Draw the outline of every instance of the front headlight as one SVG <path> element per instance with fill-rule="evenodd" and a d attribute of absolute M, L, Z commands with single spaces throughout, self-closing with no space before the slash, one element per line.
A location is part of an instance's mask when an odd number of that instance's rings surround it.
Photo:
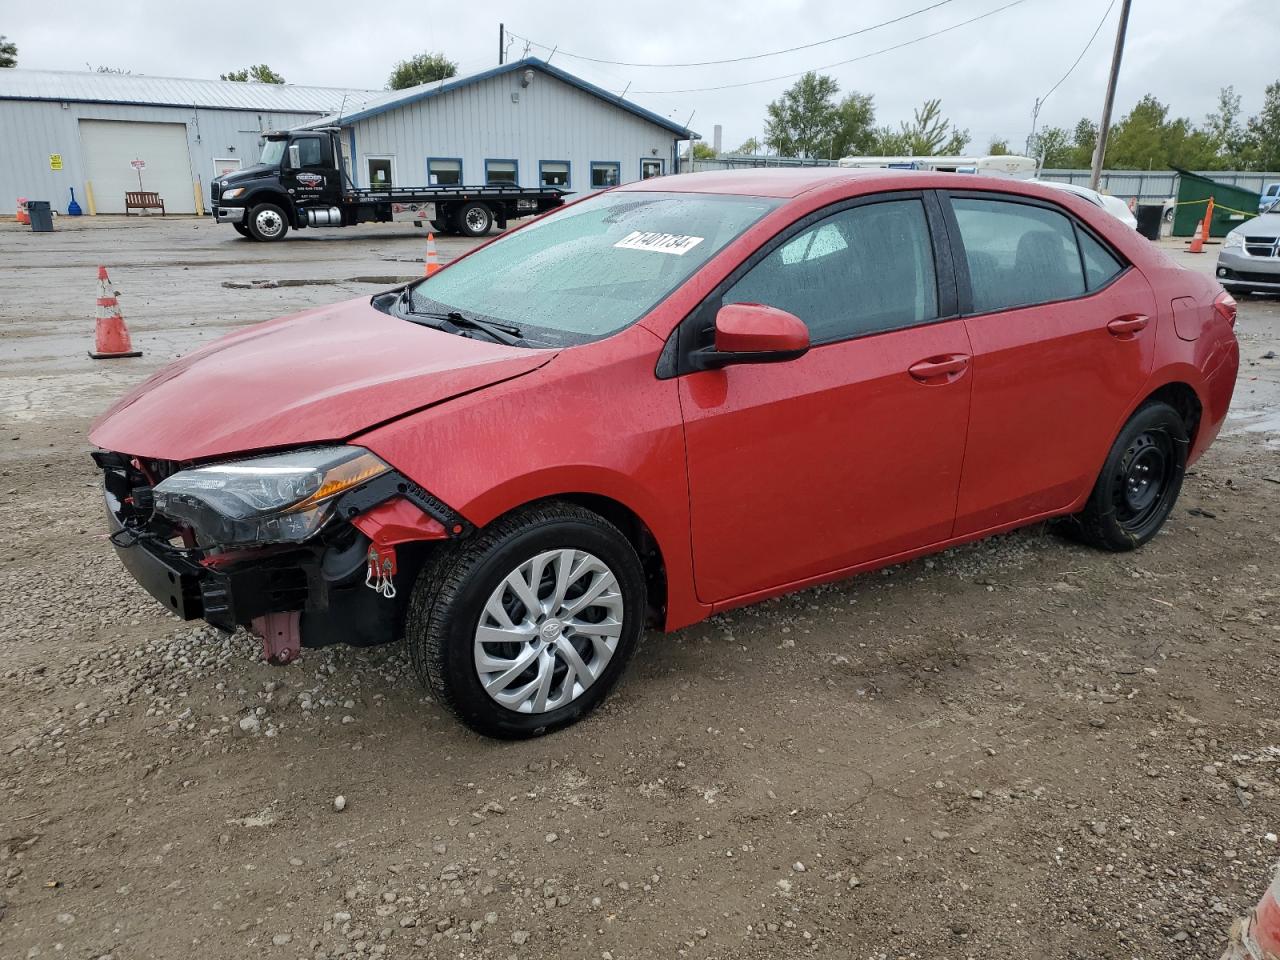
<path fill-rule="evenodd" d="M 1244 240 L 1243 235 L 1233 231 L 1227 234 L 1224 240 L 1223 246 L 1223 250 L 1243 248 L 1244 244 Z"/>
<path fill-rule="evenodd" d="M 234 187 L 223 192 L 220 199 L 233 199 L 238 197 L 244 193 L 246 188 L 244 187 Z"/>
<path fill-rule="evenodd" d="M 330 517 L 336 497 L 390 470 L 388 465 L 369 451 L 353 446 L 329 446 L 193 468 L 175 473 L 154 487 L 154 510 L 169 519 L 192 526 L 200 543 L 224 546 L 303 541 L 317 532 Z"/>

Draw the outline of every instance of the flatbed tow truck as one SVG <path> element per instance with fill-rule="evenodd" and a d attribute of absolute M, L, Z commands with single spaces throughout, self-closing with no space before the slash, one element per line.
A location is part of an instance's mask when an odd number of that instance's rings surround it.
<path fill-rule="evenodd" d="M 267 132 L 258 165 L 213 179 L 209 190 L 214 221 L 231 224 L 243 237 L 265 242 L 282 240 L 291 228 L 351 226 L 369 222 L 429 222 L 437 232 L 476 237 L 487 235 L 495 224 L 504 229 L 509 220 L 538 214 L 562 205 L 567 192 L 556 187 L 526 188 L 511 184 L 490 184 L 483 186 L 447 185 L 387 189 L 354 187 L 345 171 L 338 126 Z"/>

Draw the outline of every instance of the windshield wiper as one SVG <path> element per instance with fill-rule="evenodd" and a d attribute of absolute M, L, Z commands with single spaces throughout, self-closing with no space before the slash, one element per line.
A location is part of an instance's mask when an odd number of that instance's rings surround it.
<path fill-rule="evenodd" d="M 438 311 L 423 311 L 414 309 L 412 296 L 413 286 L 405 286 L 397 297 L 395 305 L 403 310 L 409 316 L 449 321 L 455 327 L 480 331 L 496 341 L 508 345 L 519 345 L 523 338 L 521 330 L 513 325 L 485 319 L 465 314 L 458 310 Z"/>

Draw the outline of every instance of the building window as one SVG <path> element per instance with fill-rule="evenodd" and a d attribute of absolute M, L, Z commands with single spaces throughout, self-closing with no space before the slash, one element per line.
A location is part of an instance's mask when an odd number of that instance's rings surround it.
<path fill-rule="evenodd" d="M 620 182 L 620 164 L 616 162 L 591 162 L 591 187 L 595 190 L 617 186 Z"/>
<path fill-rule="evenodd" d="M 663 176 L 665 171 L 663 159 L 659 158 L 657 159 L 645 158 L 640 161 L 640 178 L 643 180 Z"/>
<path fill-rule="evenodd" d="M 568 188 L 570 184 L 570 161 L 540 161 L 540 182 L 542 187 L 559 187 Z"/>
<path fill-rule="evenodd" d="M 455 158 L 428 158 L 428 181 L 430 185 L 448 186 L 462 184 L 462 160 Z"/>
<path fill-rule="evenodd" d="M 392 157 L 367 157 L 366 161 L 367 167 L 367 182 L 370 187 L 376 189 L 387 189 L 394 186 L 394 162 Z"/>
<path fill-rule="evenodd" d="M 503 184 L 516 185 L 518 181 L 518 166 L 515 160 L 494 159 L 485 161 L 486 184 Z"/>

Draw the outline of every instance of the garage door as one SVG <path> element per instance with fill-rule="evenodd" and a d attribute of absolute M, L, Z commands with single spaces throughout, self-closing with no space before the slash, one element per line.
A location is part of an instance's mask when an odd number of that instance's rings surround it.
<path fill-rule="evenodd" d="M 79 124 L 81 145 L 88 179 L 92 184 L 96 208 L 99 213 L 125 213 L 125 192 L 141 190 L 160 193 L 168 213 L 194 213 L 193 179 L 188 150 L 185 124 L 119 121 L 81 120 Z M 140 189 L 138 169 L 131 165 L 134 160 L 142 161 Z"/>

